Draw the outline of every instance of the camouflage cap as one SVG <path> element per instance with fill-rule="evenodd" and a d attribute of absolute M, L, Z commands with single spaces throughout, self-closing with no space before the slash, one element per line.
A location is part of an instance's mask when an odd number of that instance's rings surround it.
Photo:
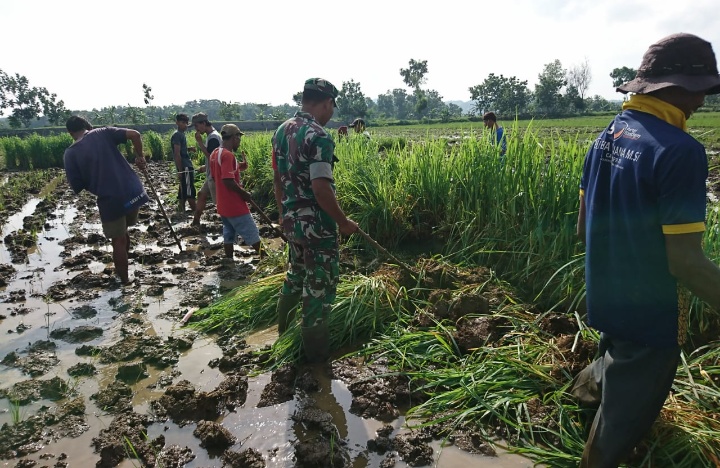
<path fill-rule="evenodd" d="M 225 124 L 221 129 L 221 134 L 224 139 L 237 135 L 243 136 L 244 134 L 236 125 L 232 124 Z"/>
<path fill-rule="evenodd" d="M 337 107 L 335 100 L 337 99 L 339 92 L 337 88 L 333 84 L 326 80 L 321 78 L 311 78 L 306 80 L 304 86 L 304 90 L 311 90 L 319 92 L 332 98 L 334 102 L 335 107 Z"/>

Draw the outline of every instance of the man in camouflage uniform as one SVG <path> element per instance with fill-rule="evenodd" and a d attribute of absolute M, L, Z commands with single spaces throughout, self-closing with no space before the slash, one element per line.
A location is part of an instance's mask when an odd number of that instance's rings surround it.
<path fill-rule="evenodd" d="M 329 340 L 328 319 L 331 306 L 335 298 L 339 274 L 338 231 L 345 236 L 358 231 L 358 225 L 344 214 L 336 199 L 333 172 L 335 143 L 323 127 L 333 115 L 338 91 L 329 81 L 314 77 L 305 82 L 301 110 L 277 129 L 272 139 L 275 199 L 281 211 L 281 223 L 289 242 L 289 266 L 277 306 L 279 330 L 282 334 L 287 328 L 295 308 L 302 297 L 302 337 L 305 354 L 308 362 L 324 362 L 329 356 Z"/>

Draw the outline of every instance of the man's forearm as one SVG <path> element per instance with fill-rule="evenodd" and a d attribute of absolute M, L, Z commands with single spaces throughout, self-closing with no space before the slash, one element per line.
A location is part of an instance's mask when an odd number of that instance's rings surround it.
<path fill-rule="evenodd" d="M 228 179 L 223 179 L 222 182 L 225 186 L 227 188 L 231 191 L 239 194 L 244 200 L 248 200 L 250 197 L 250 193 L 242 188 L 237 183 L 234 179 Z"/>
<path fill-rule="evenodd" d="M 282 212 L 282 208 L 283 188 L 278 173 L 274 171 L 273 185 L 274 191 L 274 195 L 278 211 L 279 218 L 282 218 L 283 213 Z"/>
<path fill-rule="evenodd" d="M 692 265 L 680 272 L 677 277 L 678 281 L 684 285 L 695 295 L 706 302 L 716 310 L 720 310 L 720 268 L 704 256 L 702 258 L 698 258 Z"/>
<path fill-rule="evenodd" d="M 327 184 L 313 184 L 313 190 L 316 200 L 321 208 L 338 224 L 342 224 L 347 222 L 347 217 L 339 205 L 336 197 L 329 183 Z"/>

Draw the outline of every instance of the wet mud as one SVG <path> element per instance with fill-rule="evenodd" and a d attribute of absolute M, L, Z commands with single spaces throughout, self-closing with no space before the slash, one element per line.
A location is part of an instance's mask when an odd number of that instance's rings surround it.
<path fill-rule="evenodd" d="M 130 285 L 122 286 L 113 271 L 111 246 L 102 233 L 94 199 L 87 194 L 75 195 L 58 172 L 33 193 L 29 191 L 6 213 L 0 238 L 0 328 L 6 339 L 0 342 L 0 458 L 14 466 L 139 466 L 330 467 L 452 466 L 461 452 L 490 467 L 495 453 L 476 432 L 437 427 L 417 432 L 403 428 L 404 412 L 427 397 L 411 387 L 406 377 L 392 374 L 381 359 L 370 365 L 355 358 L 339 359 L 326 366 L 287 365 L 265 374 L 255 373 L 267 358 L 256 350 L 267 349 L 274 339 L 253 348 L 242 337 L 223 335 L 207 338 L 182 326 L 181 318 L 215 301 L 222 293 L 247 280 L 258 269 L 258 259 L 249 245 L 236 245 L 234 260 L 223 259 L 221 222 L 211 205 L 204 214 L 201 229 L 190 227 L 191 213 L 175 213 L 171 202 L 178 187 L 166 163 L 152 163 L 149 171 L 184 248 L 180 251 L 155 201 L 141 209 L 139 224 L 131 228 Z M 465 286 L 482 283 L 490 272 L 484 269 L 466 271 L 425 263 L 420 281 L 427 287 L 429 307 L 417 311 L 413 326 L 422 327 L 443 319 L 458 322 L 455 338 L 465 352 L 501 340 L 509 325 L 489 313 L 505 292 L 475 292 Z M 559 361 L 569 373 L 589 352 L 579 344 L 563 342 L 573 333 L 568 324 L 548 319 L 548 334 L 555 338 Z M 372 274 L 388 275 L 411 288 L 419 281 L 402 270 L 380 265 L 367 265 Z M 257 221 L 264 239 L 276 240 L 275 230 Z M 527 460 L 505 458 L 503 466 L 532 466 Z M 440 439 L 458 449 L 457 455 L 447 446 L 438 465 Z"/>

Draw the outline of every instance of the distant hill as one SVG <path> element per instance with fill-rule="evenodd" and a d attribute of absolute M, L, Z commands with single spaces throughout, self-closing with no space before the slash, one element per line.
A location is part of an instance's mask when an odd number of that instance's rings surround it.
<path fill-rule="evenodd" d="M 474 102 L 472 101 L 464 101 L 452 100 L 450 101 L 446 101 L 447 104 L 454 104 L 458 106 L 462 109 L 464 114 L 465 114 L 472 110 L 474 106 Z"/>

